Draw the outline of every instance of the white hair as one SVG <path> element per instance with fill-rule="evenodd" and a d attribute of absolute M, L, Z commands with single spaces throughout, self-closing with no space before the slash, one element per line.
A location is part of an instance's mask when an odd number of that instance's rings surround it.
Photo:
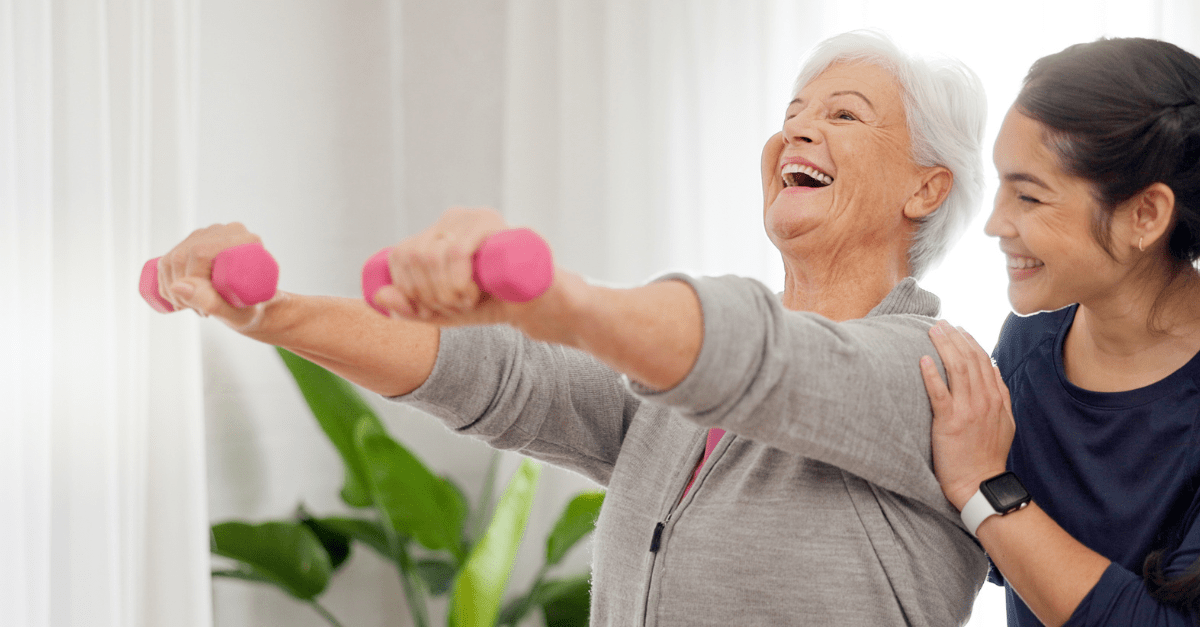
<path fill-rule="evenodd" d="M 793 95 L 833 64 L 841 62 L 862 62 L 877 66 L 889 72 L 897 81 L 902 89 L 913 162 L 920 167 L 943 166 L 954 175 L 951 190 L 939 208 L 921 220 L 909 251 L 910 272 L 918 278 L 941 260 L 980 208 L 983 185 L 983 169 L 981 148 L 986 117 L 986 99 L 981 82 L 975 73 L 959 61 L 947 58 L 919 58 L 903 53 L 883 32 L 860 30 L 837 35 L 818 44 L 804 60 L 793 91 Z"/>

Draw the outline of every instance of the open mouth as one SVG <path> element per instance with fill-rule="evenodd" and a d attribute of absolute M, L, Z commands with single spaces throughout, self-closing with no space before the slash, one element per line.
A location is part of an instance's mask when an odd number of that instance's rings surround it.
<path fill-rule="evenodd" d="M 794 163 L 784 164 L 781 171 L 785 187 L 801 187 L 818 188 L 830 185 L 834 180 L 831 176 L 811 167 Z"/>

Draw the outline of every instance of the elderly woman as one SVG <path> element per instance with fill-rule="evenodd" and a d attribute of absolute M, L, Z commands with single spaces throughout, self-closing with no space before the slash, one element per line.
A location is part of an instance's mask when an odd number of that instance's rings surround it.
<path fill-rule="evenodd" d="M 927 335 L 939 302 L 912 279 L 940 257 L 976 206 L 981 187 L 979 154 L 985 103 L 977 78 L 959 64 L 910 59 L 880 36 L 848 33 L 820 45 L 804 67 L 779 132 L 768 141 L 762 159 L 765 228 L 783 256 L 787 280 L 782 296 L 749 279 L 674 276 L 634 289 L 600 288 L 561 268 L 545 295 L 521 305 L 482 296 L 472 281 L 469 257 L 488 234 L 507 227 L 498 213 L 488 210 L 451 210 L 430 229 L 394 247 L 390 263 L 394 283 L 375 297 L 399 319 L 386 320 L 360 302 L 284 295 L 245 312 L 224 305 L 205 279 L 210 252 L 256 239 L 234 225 L 197 232 L 162 264 L 160 281 L 176 304 L 216 316 L 250 337 L 292 349 L 379 393 L 425 410 L 461 433 L 581 472 L 609 489 L 594 538 L 592 625 L 947 625 L 964 623 L 986 571 L 986 560 L 944 497 L 933 474 L 929 434 L 932 415 L 916 360 L 933 349 Z"/>
<path fill-rule="evenodd" d="M 1167 42 L 1142 39 L 1112 39 L 1074 46 L 1035 62 L 1003 124 L 993 152 L 1001 183 L 986 231 L 998 239 L 1008 261 L 1009 297 L 1016 315 L 1006 321 L 995 351 L 997 370 L 970 336 L 941 322 L 931 333 L 949 374 L 949 391 L 929 359 L 922 365 L 935 411 L 934 450 L 938 477 L 948 499 L 958 507 L 995 564 L 994 580 L 1008 587 L 1009 625 L 1196 625 L 1200 617 L 1200 459 L 1200 275 L 1194 265 L 1200 255 L 1200 59 Z"/>

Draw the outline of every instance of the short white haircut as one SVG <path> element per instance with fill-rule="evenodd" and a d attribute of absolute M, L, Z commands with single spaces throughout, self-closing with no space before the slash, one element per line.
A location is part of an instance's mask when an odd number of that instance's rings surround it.
<path fill-rule="evenodd" d="M 983 186 L 982 142 L 986 117 L 986 98 L 981 81 L 975 73 L 959 61 L 948 58 L 918 58 L 901 51 L 885 34 L 872 30 L 858 30 L 834 36 L 817 45 L 804 60 L 794 86 L 793 96 L 833 64 L 860 62 L 877 66 L 889 72 L 901 86 L 913 161 L 919 167 L 942 166 L 950 170 L 953 176 L 952 188 L 939 208 L 921 220 L 909 251 L 909 263 L 912 276 L 919 278 L 942 259 L 980 209 Z"/>

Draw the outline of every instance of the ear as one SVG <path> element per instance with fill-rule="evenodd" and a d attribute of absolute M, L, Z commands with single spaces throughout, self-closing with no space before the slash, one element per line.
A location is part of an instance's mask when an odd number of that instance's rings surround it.
<path fill-rule="evenodd" d="M 953 186 L 953 175 L 949 169 L 941 166 L 937 166 L 924 169 L 921 180 L 921 185 L 905 204 L 904 209 L 905 217 L 912 220 L 917 220 L 925 217 L 941 206 Z"/>
<path fill-rule="evenodd" d="M 1130 201 L 1130 221 L 1131 233 L 1128 241 L 1132 247 L 1146 249 L 1163 241 L 1174 221 L 1175 198 L 1173 190 L 1164 183 L 1155 182 L 1140 192 Z"/>

